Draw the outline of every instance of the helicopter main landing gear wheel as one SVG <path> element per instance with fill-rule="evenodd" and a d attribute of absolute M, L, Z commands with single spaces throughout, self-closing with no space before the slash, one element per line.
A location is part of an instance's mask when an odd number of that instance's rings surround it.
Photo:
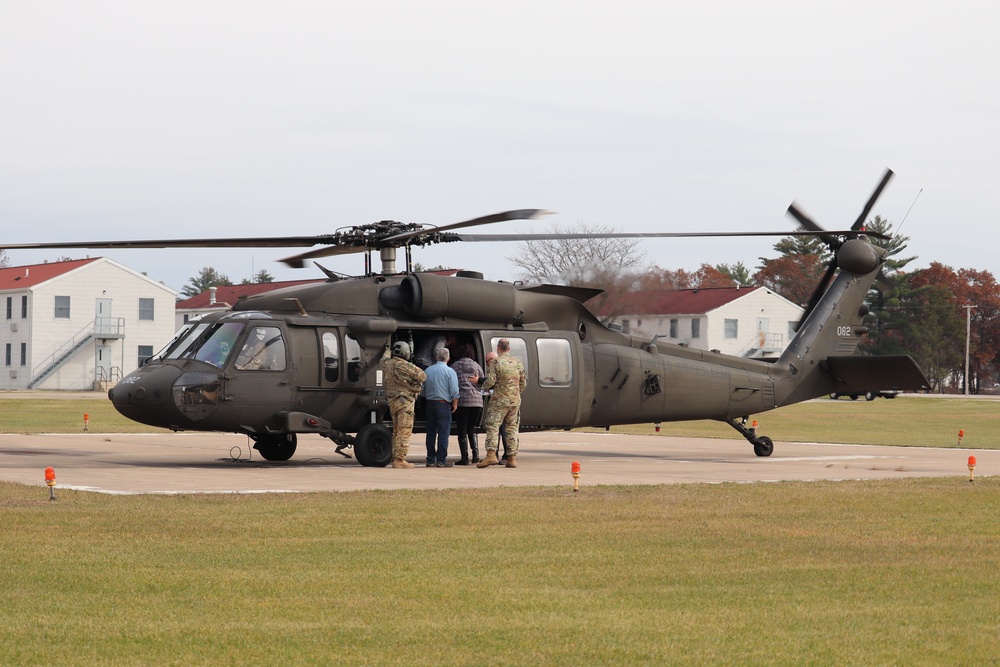
<path fill-rule="evenodd" d="M 743 417 L 741 420 L 731 419 L 726 422 L 735 429 L 753 446 L 754 452 L 758 457 L 769 457 L 773 452 L 774 447 L 773 442 L 768 436 L 758 436 L 755 428 L 747 428 L 746 423 L 749 417 Z"/>
<path fill-rule="evenodd" d="M 362 466 L 371 467 L 385 467 L 390 463 L 392 454 L 392 431 L 381 424 L 366 424 L 357 434 L 354 445 L 354 452 L 358 461 Z"/>
<path fill-rule="evenodd" d="M 285 461 L 289 460 L 296 450 L 297 444 L 297 437 L 295 433 L 290 433 L 286 434 L 273 434 L 259 435 L 254 438 L 255 442 L 254 447 L 266 461 Z"/>

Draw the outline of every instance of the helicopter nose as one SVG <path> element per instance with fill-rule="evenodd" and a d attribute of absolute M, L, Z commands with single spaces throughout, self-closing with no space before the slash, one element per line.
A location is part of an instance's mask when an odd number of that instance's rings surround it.
<path fill-rule="evenodd" d="M 126 376 L 116 385 L 109 390 L 108 395 L 116 410 L 129 419 L 154 426 L 165 426 L 176 420 L 169 418 L 174 411 L 165 409 L 171 406 L 171 387 L 181 374 L 181 370 L 173 366 L 165 364 L 150 364 L 140 368 Z"/>

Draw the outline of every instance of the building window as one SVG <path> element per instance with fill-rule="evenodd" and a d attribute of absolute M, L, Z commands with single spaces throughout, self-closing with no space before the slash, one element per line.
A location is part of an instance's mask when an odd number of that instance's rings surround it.
<path fill-rule="evenodd" d="M 138 319 L 141 321 L 154 321 L 154 307 L 155 301 L 151 298 L 139 298 Z"/>
<path fill-rule="evenodd" d="M 23 367 L 27 365 L 27 343 L 23 341 L 20 345 L 20 365 Z"/>
<path fill-rule="evenodd" d="M 5 346 L 5 366 L 11 366 L 12 352 L 12 344 L 8 342 Z"/>
<path fill-rule="evenodd" d="M 700 338 L 700 322 L 701 322 L 699 318 L 694 318 L 691 322 L 691 338 Z"/>
<path fill-rule="evenodd" d="M 738 338 L 738 319 L 727 319 L 724 320 L 724 338 L 729 339 L 734 339 Z"/>
<path fill-rule="evenodd" d="M 28 298 L 26 294 L 21 297 L 21 318 L 24 319 L 28 317 Z"/>
<path fill-rule="evenodd" d="M 137 363 L 138 367 L 142 367 L 153 356 L 154 350 L 153 345 L 137 345 L 137 352 L 138 356 Z"/>
<path fill-rule="evenodd" d="M 572 382 L 572 361 L 570 344 L 568 340 L 560 339 L 537 339 L 536 344 L 538 355 L 538 374 L 540 386 L 555 387 L 569 387 Z"/>
<path fill-rule="evenodd" d="M 678 319 L 669 319 L 669 337 L 673 339 L 678 339 L 678 333 L 679 323 Z"/>
<path fill-rule="evenodd" d="M 55 296 L 55 302 L 54 317 L 61 319 L 70 319 L 70 296 Z"/>
<path fill-rule="evenodd" d="M 6 319 L 12 319 L 13 301 L 13 297 L 9 295 L 6 299 Z"/>

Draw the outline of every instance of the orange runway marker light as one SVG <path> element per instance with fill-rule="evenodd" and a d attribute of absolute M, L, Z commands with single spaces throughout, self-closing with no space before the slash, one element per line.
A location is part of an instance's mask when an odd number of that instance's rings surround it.
<path fill-rule="evenodd" d="M 976 457 L 970 455 L 968 458 L 969 480 L 970 482 L 974 482 L 974 470 L 976 466 Z"/>
<path fill-rule="evenodd" d="M 83 417 L 84 421 L 84 431 L 87 431 L 89 427 L 89 415 L 88 413 L 84 413 Z"/>
<path fill-rule="evenodd" d="M 960 445 L 964 436 L 964 430 L 960 429 L 958 433 L 958 445 Z"/>
<path fill-rule="evenodd" d="M 55 472 L 53 467 L 47 467 L 44 472 L 44 476 L 46 484 L 49 488 L 50 496 L 49 500 L 55 500 L 56 498 L 54 494 L 54 488 L 56 484 L 56 477 Z"/>
<path fill-rule="evenodd" d="M 574 492 L 579 492 L 579 480 L 581 467 L 579 462 L 575 461 L 571 465 L 571 473 L 574 480 Z"/>
<path fill-rule="evenodd" d="M 659 433 L 661 430 L 661 422 L 655 422 L 654 425 L 655 432 Z"/>

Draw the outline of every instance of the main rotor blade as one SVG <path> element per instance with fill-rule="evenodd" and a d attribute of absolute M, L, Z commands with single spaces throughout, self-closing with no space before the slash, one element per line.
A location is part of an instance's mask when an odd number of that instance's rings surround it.
<path fill-rule="evenodd" d="M 542 209 L 519 209 L 498 213 L 439 227 L 430 227 L 423 229 L 389 236 L 381 240 L 397 242 L 429 233 L 439 233 L 474 226 L 512 220 L 531 219 L 536 219 L 554 212 Z"/>
<path fill-rule="evenodd" d="M 356 245 L 335 245 L 316 249 L 278 260 L 291 268 L 304 268 L 307 260 L 325 257 L 348 254 L 360 253 L 366 250 L 366 246 Z"/>
<path fill-rule="evenodd" d="M 859 230 L 864 224 L 870 212 L 882 191 L 894 175 L 893 171 L 887 168 L 882 180 L 873 193 L 866 204 L 863 210 L 852 227 L 852 230 Z"/>
<path fill-rule="evenodd" d="M 15 249 L 147 249 L 174 248 L 223 248 L 304 247 L 335 242 L 334 237 L 327 235 L 313 236 L 249 237 L 202 239 L 139 240 L 123 241 L 94 241 L 5 244 L 0 245 L 0 249 L 6 250 Z"/>
<path fill-rule="evenodd" d="M 536 233 L 514 234 L 455 234 L 456 240 L 467 242 L 531 241 L 609 238 L 672 238 L 725 237 L 808 236 L 841 235 L 857 237 L 862 233 L 851 230 L 841 231 L 787 231 L 703 232 L 670 232 L 628 233 Z M 864 232 L 864 234 L 878 238 L 887 238 L 883 234 Z"/>

